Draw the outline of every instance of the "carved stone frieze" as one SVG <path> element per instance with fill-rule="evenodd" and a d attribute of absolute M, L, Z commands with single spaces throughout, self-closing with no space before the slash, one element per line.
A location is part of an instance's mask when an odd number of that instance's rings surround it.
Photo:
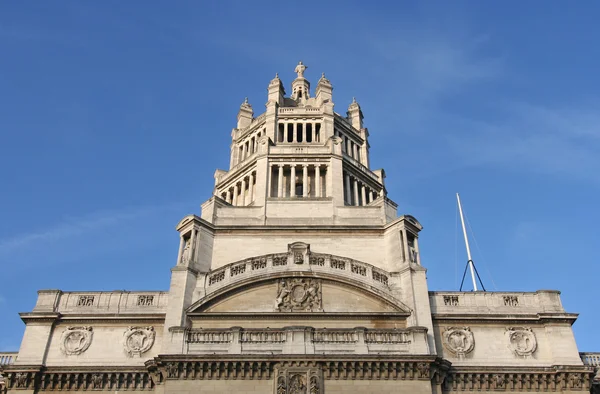
<path fill-rule="evenodd" d="M 511 327 L 507 329 L 506 333 L 508 337 L 509 347 L 515 355 L 523 357 L 529 357 L 533 355 L 537 348 L 537 343 L 535 335 L 531 329 L 532 328 L 518 327 Z"/>
<path fill-rule="evenodd" d="M 532 371 L 531 370 L 498 372 L 466 371 L 459 372 L 455 371 L 447 375 L 444 384 L 444 391 L 459 392 L 471 392 L 476 391 L 480 392 L 491 391 L 532 392 L 553 392 L 574 391 L 589 392 L 591 384 L 591 379 L 585 380 L 592 373 L 584 373 L 575 371 L 567 372 L 562 372 L 558 369 L 553 371 L 544 370 Z"/>
<path fill-rule="evenodd" d="M 469 327 L 449 327 L 444 332 L 442 336 L 444 346 L 454 355 L 460 358 L 464 357 L 474 349 L 475 343 L 474 336 Z"/>
<path fill-rule="evenodd" d="M 286 312 L 301 311 L 322 311 L 322 300 L 321 281 L 317 279 L 305 278 L 284 278 L 278 282 L 278 288 L 275 306 L 278 311 Z"/>
<path fill-rule="evenodd" d="M 155 332 L 153 327 L 130 327 L 125 331 L 123 343 L 126 354 L 130 357 L 138 356 L 139 357 L 153 346 L 155 339 Z"/>
<path fill-rule="evenodd" d="M 92 327 L 86 326 L 82 327 L 67 327 L 61 336 L 60 345 L 61 351 L 66 355 L 78 355 L 86 351 L 89 347 L 92 341 L 93 333 Z"/>

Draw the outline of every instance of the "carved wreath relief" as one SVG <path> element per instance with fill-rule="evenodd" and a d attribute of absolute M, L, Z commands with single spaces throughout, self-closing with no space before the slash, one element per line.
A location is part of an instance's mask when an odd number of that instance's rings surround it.
<path fill-rule="evenodd" d="M 458 357 L 461 358 L 472 351 L 475 343 L 473 334 L 469 327 L 449 327 L 443 334 L 443 342 L 446 348 L 452 353 Z"/>
<path fill-rule="evenodd" d="M 78 355 L 86 351 L 89 347 L 91 343 L 93 335 L 93 331 L 92 327 L 67 327 L 61 336 L 61 351 L 66 355 Z"/>
<path fill-rule="evenodd" d="M 537 348 L 537 343 L 535 335 L 531 329 L 532 328 L 516 327 L 509 327 L 506 332 L 508 336 L 509 342 L 509 348 L 518 356 L 528 357 L 532 355 Z"/>
<path fill-rule="evenodd" d="M 153 346 L 155 338 L 155 332 L 153 327 L 129 327 L 124 334 L 124 349 L 128 356 L 133 357 L 137 355 L 139 357 Z"/>
<path fill-rule="evenodd" d="M 278 290 L 275 304 L 277 310 L 282 312 L 305 311 L 322 311 L 322 302 L 321 283 L 318 279 L 296 278 L 286 278 L 278 281 Z"/>

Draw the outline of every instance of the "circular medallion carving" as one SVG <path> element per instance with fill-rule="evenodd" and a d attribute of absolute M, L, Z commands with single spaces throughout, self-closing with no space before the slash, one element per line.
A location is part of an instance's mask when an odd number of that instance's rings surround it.
<path fill-rule="evenodd" d="M 473 334 L 469 327 L 449 327 L 443 334 L 443 344 L 449 351 L 459 357 L 463 357 L 473 350 L 475 343 Z"/>
<path fill-rule="evenodd" d="M 155 339 L 155 332 L 153 327 L 129 327 L 124 334 L 124 348 L 126 353 L 131 357 L 136 356 L 140 356 L 152 347 Z"/>
<path fill-rule="evenodd" d="M 78 355 L 86 351 L 89 347 L 91 343 L 93 334 L 92 327 L 69 327 L 61 334 L 61 351 L 66 355 Z"/>
<path fill-rule="evenodd" d="M 511 327 L 507 329 L 507 333 L 509 341 L 509 346 L 514 353 L 519 356 L 527 357 L 532 355 L 537 348 L 537 343 L 535 335 L 531 329 L 532 328 L 516 327 Z"/>

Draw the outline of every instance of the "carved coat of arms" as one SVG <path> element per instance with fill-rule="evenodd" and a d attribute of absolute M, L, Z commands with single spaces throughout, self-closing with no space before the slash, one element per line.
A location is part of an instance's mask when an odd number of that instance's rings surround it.
<path fill-rule="evenodd" d="M 449 351 L 460 358 L 461 358 L 473 350 L 475 343 L 473 334 L 469 327 L 449 327 L 443 334 L 443 344 Z"/>
<path fill-rule="evenodd" d="M 92 327 L 86 327 L 67 327 L 65 331 L 62 334 L 60 343 L 61 351 L 66 355 L 78 355 L 86 351 L 89 347 L 91 343 L 93 335 L 93 331 Z"/>
<path fill-rule="evenodd" d="M 537 343 L 535 335 L 531 329 L 532 328 L 516 327 L 509 327 L 506 332 L 508 336 L 509 343 L 509 347 L 516 355 L 526 357 L 530 356 L 534 353 L 537 348 Z"/>
<path fill-rule="evenodd" d="M 278 281 L 278 291 L 275 303 L 276 309 L 283 312 L 304 311 L 322 311 L 321 283 L 318 279 L 298 278 L 286 278 Z"/>
<path fill-rule="evenodd" d="M 128 356 L 132 357 L 136 356 L 140 356 L 147 351 L 153 346 L 155 338 L 155 332 L 153 327 L 129 327 L 124 334 L 124 349 Z"/>

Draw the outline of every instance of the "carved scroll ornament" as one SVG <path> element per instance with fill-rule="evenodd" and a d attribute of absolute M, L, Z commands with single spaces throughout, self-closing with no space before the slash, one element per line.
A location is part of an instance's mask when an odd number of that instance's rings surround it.
<path fill-rule="evenodd" d="M 443 344 L 453 354 L 460 358 L 471 352 L 474 348 L 475 343 L 473 334 L 469 327 L 449 327 L 443 334 Z"/>
<path fill-rule="evenodd" d="M 153 346 L 155 338 L 155 332 L 153 327 L 129 327 L 124 334 L 124 350 L 129 357 L 139 356 L 148 351 Z"/>
<path fill-rule="evenodd" d="M 535 335 L 531 328 L 517 327 L 509 327 L 506 332 L 508 336 L 509 343 L 509 347 L 513 352 L 517 356 L 527 357 L 531 356 L 536 351 L 537 347 L 537 343 Z"/>
<path fill-rule="evenodd" d="M 86 351 L 89 347 L 91 343 L 93 335 L 93 331 L 92 327 L 67 327 L 61 336 L 61 351 L 66 355 L 78 355 Z"/>

